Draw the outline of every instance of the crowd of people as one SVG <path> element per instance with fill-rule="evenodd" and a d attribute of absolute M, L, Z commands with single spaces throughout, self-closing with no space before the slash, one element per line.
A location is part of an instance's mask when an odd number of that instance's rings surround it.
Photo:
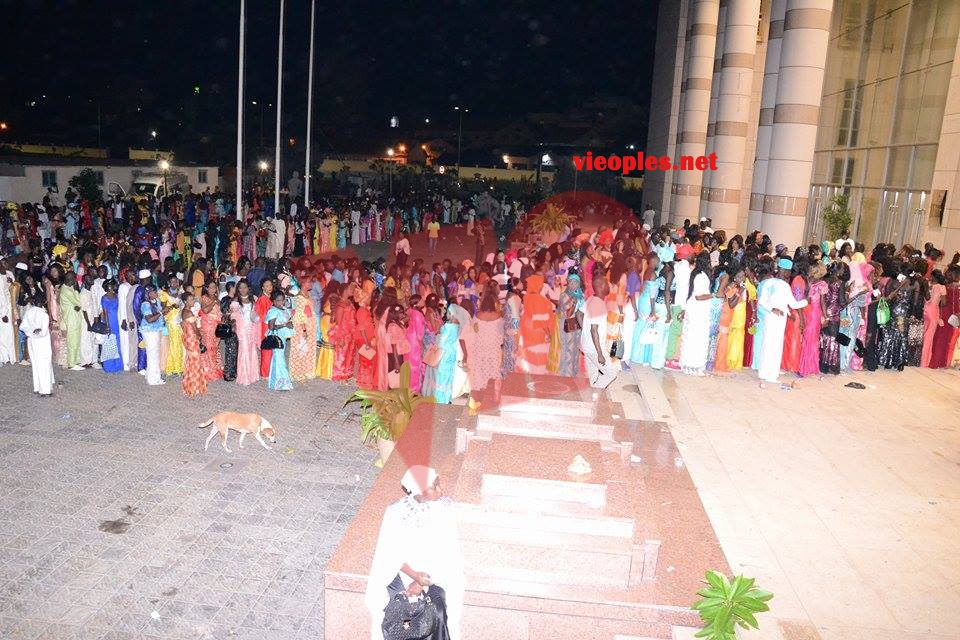
<path fill-rule="evenodd" d="M 941 368 L 955 364 L 960 323 L 960 254 L 946 265 L 938 248 L 878 245 L 868 253 L 849 236 L 791 251 L 759 232 L 728 238 L 705 220 L 655 228 L 630 212 L 587 229 L 575 219 L 555 238 L 519 233 L 502 247 L 492 238 L 491 220 L 438 193 L 400 203 L 368 190 L 342 202 L 303 207 L 295 197 L 279 213 L 272 211 L 272 199 L 255 191 L 245 197 L 243 221 L 237 222 L 229 197 L 209 193 L 158 202 L 108 201 L 94 205 L 74 197 L 62 208 L 49 200 L 31 205 L 10 205 L 2 212 L 4 258 L 0 262 L 0 363 L 33 364 L 35 393 L 52 394 L 55 365 L 72 370 L 137 371 L 153 386 L 178 377 L 186 396 L 202 395 L 216 380 L 248 386 L 264 378 L 270 390 L 288 390 L 313 378 L 353 382 L 361 388 L 387 389 L 399 385 L 399 366 L 410 363 L 412 391 L 444 403 L 491 388 L 513 371 L 588 377 L 592 386 L 604 388 L 629 366 L 676 369 L 692 375 L 755 368 L 762 383 L 776 381 L 783 372 L 806 376 L 910 366 Z M 441 225 L 464 224 L 476 241 L 476 259 L 433 258 Z M 336 253 L 345 247 L 345 235 L 355 244 L 393 238 L 392 261 L 367 262 Z M 407 233 L 422 229 L 429 235 L 428 256 L 412 256 Z"/>

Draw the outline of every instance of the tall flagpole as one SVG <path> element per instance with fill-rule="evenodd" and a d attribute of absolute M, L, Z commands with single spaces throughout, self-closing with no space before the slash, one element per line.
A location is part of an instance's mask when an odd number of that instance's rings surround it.
<path fill-rule="evenodd" d="M 311 0 L 310 38 L 308 71 L 308 91 L 307 114 L 306 147 L 304 205 L 309 212 L 310 202 L 311 160 L 312 114 L 314 48 L 315 18 L 315 4 L 316 0 Z"/>
<path fill-rule="evenodd" d="M 245 0 L 240 0 L 239 39 L 238 68 L 238 100 L 237 133 L 236 185 L 236 214 L 237 220 L 243 220 L 243 192 L 242 188 L 243 158 L 243 143 L 244 93 L 244 68 L 245 46 Z"/>
<path fill-rule="evenodd" d="M 284 22 L 284 0 L 280 0 L 280 14 L 278 44 L 278 70 L 276 116 L 276 129 L 275 174 L 275 215 L 279 215 L 280 209 L 280 184 L 281 162 L 281 140 L 282 86 Z"/>

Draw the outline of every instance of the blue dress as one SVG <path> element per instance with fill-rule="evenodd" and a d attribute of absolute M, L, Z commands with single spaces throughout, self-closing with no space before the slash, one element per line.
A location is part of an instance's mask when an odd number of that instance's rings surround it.
<path fill-rule="evenodd" d="M 104 296 L 101 299 L 101 307 L 106 313 L 108 322 L 110 329 L 110 335 L 104 337 L 105 340 L 113 340 L 116 344 L 118 357 L 101 362 L 103 371 L 110 373 L 116 373 L 123 370 L 123 363 L 120 355 L 120 324 L 118 316 L 119 301 L 117 297 L 111 298 Z"/>
<path fill-rule="evenodd" d="M 636 364 L 650 364 L 652 355 L 653 349 L 652 343 L 641 344 L 641 339 L 649 324 L 648 320 L 654 309 L 654 303 L 664 282 L 663 276 L 647 281 L 637 299 L 637 311 L 638 319 L 634 327 L 631 352 L 629 358 L 630 362 Z"/>
<path fill-rule="evenodd" d="M 767 312 L 757 303 L 757 316 L 756 331 L 753 337 L 753 355 L 751 368 L 755 370 L 759 369 L 761 346 L 763 342 L 763 333 Z M 757 300 L 759 301 L 765 287 L 771 278 L 767 278 L 759 283 L 757 289 Z"/>
<path fill-rule="evenodd" d="M 272 353 L 268 382 L 268 388 L 274 390 L 292 390 L 293 386 L 288 369 L 285 349 L 275 349 Z M 270 321 L 276 321 L 276 324 L 284 324 L 290 321 L 289 311 L 272 306 L 266 316 L 266 322 L 269 326 Z M 294 334 L 293 330 L 287 327 L 283 327 L 268 331 L 268 335 L 277 335 L 285 342 Z"/>
<path fill-rule="evenodd" d="M 435 401 L 440 404 L 446 404 L 451 402 L 457 359 L 457 349 L 459 337 L 459 325 L 447 321 L 442 327 L 438 337 L 438 343 L 443 352 L 436 371 L 434 395 Z"/>

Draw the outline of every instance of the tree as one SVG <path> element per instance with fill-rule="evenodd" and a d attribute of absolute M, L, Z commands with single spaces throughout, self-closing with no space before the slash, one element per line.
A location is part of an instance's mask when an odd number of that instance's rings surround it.
<path fill-rule="evenodd" d="M 822 217 L 824 228 L 828 239 L 835 239 L 840 237 L 845 231 L 849 231 L 853 220 L 853 216 L 849 209 L 849 198 L 846 194 L 838 193 L 831 200 L 831 204 L 823 210 Z"/>
<path fill-rule="evenodd" d="M 69 184 L 78 194 L 80 199 L 93 203 L 99 202 L 103 197 L 103 192 L 98 183 L 98 177 L 96 172 L 90 168 L 85 168 L 76 175 L 70 179 Z"/>

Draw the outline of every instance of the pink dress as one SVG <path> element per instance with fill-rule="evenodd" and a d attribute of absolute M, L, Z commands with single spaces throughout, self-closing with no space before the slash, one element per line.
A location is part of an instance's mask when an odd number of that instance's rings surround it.
<path fill-rule="evenodd" d="M 417 309 L 411 309 L 407 311 L 408 319 L 406 335 L 410 350 L 405 361 L 409 363 L 411 372 L 410 387 L 414 393 L 420 394 L 423 375 L 423 363 L 422 359 L 423 341 L 426 328 L 426 322 L 422 313 Z"/>
<path fill-rule="evenodd" d="M 809 303 L 803 311 L 804 315 L 804 329 L 802 334 L 799 367 L 799 375 L 803 377 L 820 373 L 819 360 L 819 348 L 820 332 L 822 324 L 822 296 L 827 292 L 828 286 L 823 280 L 810 284 L 808 293 Z"/>
<path fill-rule="evenodd" d="M 260 326 L 255 304 L 251 303 L 242 307 L 239 302 L 236 301 L 230 304 L 231 318 L 234 318 L 238 342 L 237 373 L 236 382 L 241 385 L 248 385 L 259 381 L 260 365 L 259 345 L 260 341 Z"/>
<path fill-rule="evenodd" d="M 933 339 L 939 325 L 940 315 L 940 303 L 942 298 L 946 293 L 946 287 L 938 283 L 932 283 L 930 289 L 930 299 L 924 303 L 923 316 L 924 325 L 921 360 L 920 367 L 929 367 L 931 361 L 933 349 Z"/>

